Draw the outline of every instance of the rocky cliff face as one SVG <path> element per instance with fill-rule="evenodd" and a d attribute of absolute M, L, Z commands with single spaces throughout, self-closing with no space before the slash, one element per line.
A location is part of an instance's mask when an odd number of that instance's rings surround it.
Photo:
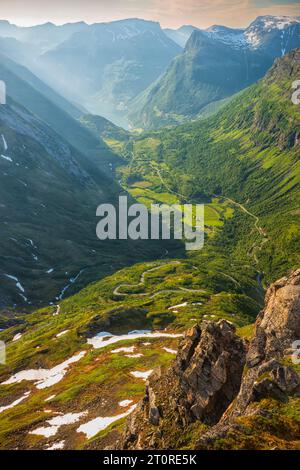
<path fill-rule="evenodd" d="M 206 322 L 191 329 L 186 334 L 180 345 L 176 360 L 168 370 L 161 368 L 154 372 L 147 383 L 145 396 L 128 420 L 122 439 L 118 444 L 118 448 L 133 449 L 178 448 L 182 445 L 189 445 L 198 449 L 213 448 L 299 448 L 300 436 L 300 383 L 299 368 L 292 359 L 296 346 L 295 341 L 300 340 L 300 269 L 274 283 L 267 291 L 264 310 L 259 314 L 255 324 L 255 333 L 250 344 L 238 336 L 233 325 L 225 320 L 217 322 Z"/>

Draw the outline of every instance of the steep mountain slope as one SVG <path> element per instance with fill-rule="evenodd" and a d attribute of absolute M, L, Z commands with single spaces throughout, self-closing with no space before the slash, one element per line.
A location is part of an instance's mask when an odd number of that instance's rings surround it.
<path fill-rule="evenodd" d="M 92 25 L 83 31 L 74 34 L 67 40 L 55 48 L 41 56 L 39 63 L 46 73 L 44 78 L 70 98 L 76 101 L 80 95 L 83 104 L 93 113 L 103 115 L 119 124 L 122 116 L 127 107 L 127 102 L 153 82 L 165 69 L 173 57 L 180 52 L 181 48 L 167 37 L 161 29 L 158 23 L 135 19 L 118 21 Z"/>
<path fill-rule="evenodd" d="M 143 126 L 147 128 L 153 128 L 166 124 L 173 124 L 196 116 L 208 104 L 225 98 L 248 86 L 263 76 L 272 64 L 275 58 L 283 55 L 292 49 L 300 46 L 300 20 L 296 18 L 266 16 L 257 18 L 246 30 L 235 30 L 219 26 L 212 27 L 205 31 L 194 31 L 181 55 L 174 59 L 165 74 L 133 101 L 129 116 L 134 125 Z"/>
<path fill-rule="evenodd" d="M 1 249 L 1 305 L 26 303 L 44 299 L 53 300 L 65 282 L 66 277 L 63 273 L 69 271 L 73 275 L 80 271 L 79 265 L 85 266 L 91 257 L 87 243 L 92 234 L 92 210 L 84 200 L 93 202 L 95 208 L 99 198 L 103 198 L 102 190 L 109 191 L 109 186 L 103 177 L 103 188 L 94 186 L 91 178 L 81 165 L 85 160 L 46 125 L 23 108 L 9 100 L 9 104 L 0 108 L 1 122 L 1 218 L 2 222 Z M 55 270 L 54 279 L 52 274 Z"/>
<path fill-rule="evenodd" d="M 177 29 L 172 29 L 168 28 L 164 29 L 165 34 L 171 39 L 183 48 L 184 48 L 193 31 L 195 30 L 199 30 L 200 29 L 191 25 L 184 25 Z"/>
<path fill-rule="evenodd" d="M 67 295 L 81 286 L 128 263 L 158 255 L 165 250 L 154 244 L 145 245 L 137 243 L 134 247 L 134 254 L 130 254 L 130 242 L 101 242 L 97 239 L 95 231 L 97 220 L 95 215 L 98 204 L 110 202 L 117 206 L 120 188 L 100 172 L 98 167 L 71 146 L 42 121 L 8 97 L 8 104 L 0 107 L 0 155 L 1 245 L 0 250 L 1 266 L 0 307 L 11 305 L 24 306 L 43 304 Z"/>
<path fill-rule="evenodd" d="M 0 56 L 0 73 L 2 80 L 6 82 L 7 90 L 7 94 L 13 99 L 29 110 L 49 125 L 60 135 L 70 143 L 74 147 L 86 156 L 86 165 L 89 161 L 107 171 L 108 161 L 114 158 L 114 155 L 99 136 L 94 135 L 76 119 L 83 113 L 80 110 L 59 95 L 40 80 L 27 69 L 6 58 L 5 56 Z"/>
<path fill-rule="evenodd" d="M 63 96 L 56 92 L 40 79 L 29 69 L 20 64 L 20 61 L 11 57 L 12 55 L 9 50 L 5 50 L 2 46 L 2 41 L 0 38 L 0 48 L 1 52 L 0 59 L 0 63 L 3 68 L 1 72 L 3 76 L 2 80 L 7 79 L 8 92 L 15 93 L 19 92 L 19 96 L 15 95 L 19 100 L 24 99 L 29 90 L 23 90 L 24 83 L 19 83 L 18 88 L 14 86 L 14 80 L 15 76 L 24 82 L 57 106 L 69 114 L 76 119 L 80 117 L 85 110 L 79 108 L 64 98 Z M 10 77 L 9 75 L 5 76 L 5 69 L 8 69 L 13 75 Z M 30 106 L 34 106 L 34 100 L 28 102 Z M 27 45 L 24 45 L 23 49 L 27 50 Z M 26 105 L 25 101 L 23 105 Z"/>
<path fill-rule="evenodd" d="M 104 139 L 114 139 L 118 141 L 129 140 L 131 134 L 129 132 L 118 126 L 117 126 L 105 118 L 97 115 L 86 114 L 81 116 L 80 121 L 85 126 L 96 135 Z"/>
<path fill-rule="evenodd" d="M 0 37 L 0 51 L 1 55 L 5 55 L 14 61 L 24 64 L 31 63 L 34 57 L 39 54 L 38 48 L 33 44 L 23 43 L 13 38 Z"/>

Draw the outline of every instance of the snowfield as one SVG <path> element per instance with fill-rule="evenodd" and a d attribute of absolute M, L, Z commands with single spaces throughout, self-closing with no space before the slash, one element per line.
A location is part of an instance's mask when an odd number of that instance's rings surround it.
<path fill-rule="evenodd" d="M 12 376 L 1 384 L 6 385 L 18 383 L 24 380 L 30 381 L 34 381 L 37 389 L 42 389 L 47 388 L 61 381 L 67 372 L 70 365 L 77 362 L 84 357 L 87 351 L 83 351 L 76 354 L 67 360 L 51 369 L 38 369 L 24 370 L 19 372 Z"/>

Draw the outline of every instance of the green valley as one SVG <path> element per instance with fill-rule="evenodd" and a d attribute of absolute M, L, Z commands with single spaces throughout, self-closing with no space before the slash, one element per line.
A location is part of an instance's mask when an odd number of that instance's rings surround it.
<path fill-rule="evenodd" d="M 300 108 L 291 101 L 291 84 L 300 77 L 300 50 L 296 49 L 277 60 L 265 77 L 199 120 L 150 131 L 122 129 L 102 117 L 89 114 L 70 116 L 70 102 L 62 103 L 63 109 L 52 102 L 47 124 L 43 121 L 49 90 L 36 101 L 35 116 L 22 106 L 29 106 L 31 84 L 3 65 L 3 71 L 14 79 L 13 96 L 20 99 L 20 105 L 9 97 L 8 108 L 0 109 L 0 132 L 5 150 L 14 151 L 1 159 L 1 207 L 4 217 L 1 259 L 3 272 L 0 293 L 5 292 L 0 338 L 6 345 L 7 363 L 0 366 L 0 449 L 41 450 L 115 448 L 131 426 L 124 420 L 132 413 L 138 413 L 152 398 L 148 378 L 165 387 L 158 395 L 171 409 L 162 426 L 163 433 L 167 430 L 166 449 L 175 444 L 180 448 L 234 448 L 237 435 L 237 449 L 256 445 L 258 427 L 262 422 L 264 449 L 272 449 L 281 422 L 287 427 L 290 437 L 278 439 L 280 448 L 298 448 L 300 442 L 295 437 L 300 426 L 299 399 L 296 395 L 289 401 L 264 401 L 270 415 L 259 414 L 261 408 L 257 404 L 259 419 L 238 416 L 243 426 L 223 440 L 203 441 L 203 435 L 219 420 L 205 421 L 198 415 L 190 422 L 172 420 L 174 411 L 181 398 L 171 403 L 169 396 L 179 383 L 173 372 L 185 373 L 190 360 L 192 372 L 203 361 L 204 376 L 212 378 L 226 398 L 226 413 L 236 406 L 240 383 L 231 374 L 231 364 L 238 364 L 233 372 L 247 378 L 249 370 L 273 334 L 272 325 L 261 341 L 261 313 L 254 329 L 254 323 L 264 304 L 264 292 L 270 284 L 300 266 Z M 152 204 L 204 204 L 205 245 L 200 251 L 184 251 L 184 244 L 152 241 L 98 242 L 95 235 L 97 202 L 116 202 L 120 193 L 150 208 Z M 20 290 L 20 281 L 8 271 L 21 267 L 31 300 L 16 306 L 16 288 Z M 297 309 L 298 272 L 271 288 L 268 299 L 284 286 L 294 295 Z M 153 432 L 153 449 L 161 436 L 156 430 L 159 423 L 149 409 L 140 417 L 142 424 L 149 410 L 149 435 Z M 36 260 L 36 216 L 45 235 L 38 240 L 39 256 Z M 269 362 L 254 385 L 270 380 Z M 49 209 L 45 215 L 41 209 L 35 214 L 36 207 L 47 194 Z M 29 170 L 24 186 L 19 167 L 10 156 Z M 72 225 L 74 213 L 72 201 L 80 210 L 74 231 Z M 261 343 L 248 346 L 255 331 Z M 11 211 L 12 196 L 19 210 Z M 57 120 L 60 116 L 64 124 L 60 130 Z M 18 236 L 12 241 L 12 227 Z M 263 360 L 271 360 L 268 350 Z M 283 306 L 290 305 L 283 295 Z M 222 388 L 229 376 L 229 387 Z M 232 354 L 228 337 L 234 345 Z M 274 417 L 278 405 L 279 417 Z M 54 252 L 56 263 L 51 264 Z"/>

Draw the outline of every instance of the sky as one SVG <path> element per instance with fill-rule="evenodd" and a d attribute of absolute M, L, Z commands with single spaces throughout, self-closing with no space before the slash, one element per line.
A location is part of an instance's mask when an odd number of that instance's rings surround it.
<path fill-rule="evenodd" d="M 88 23 L 104 22 L 133 17 L 159 21 L 163 27 L 177 28 L 184 24 L 190 24 L 201 28 L 210 26 L 214 24 L 221 24 L 233 27 L 241 27 L 246 26 L 259 15 L 285 15 L 300 16 L 300 0 L 0 0 L 0 18 L 8 20 L 16 24 L 26 26 L 44 23 L 49 21 L 58 24 L 62 24 L 67 22 L 84 21 Z"/>

